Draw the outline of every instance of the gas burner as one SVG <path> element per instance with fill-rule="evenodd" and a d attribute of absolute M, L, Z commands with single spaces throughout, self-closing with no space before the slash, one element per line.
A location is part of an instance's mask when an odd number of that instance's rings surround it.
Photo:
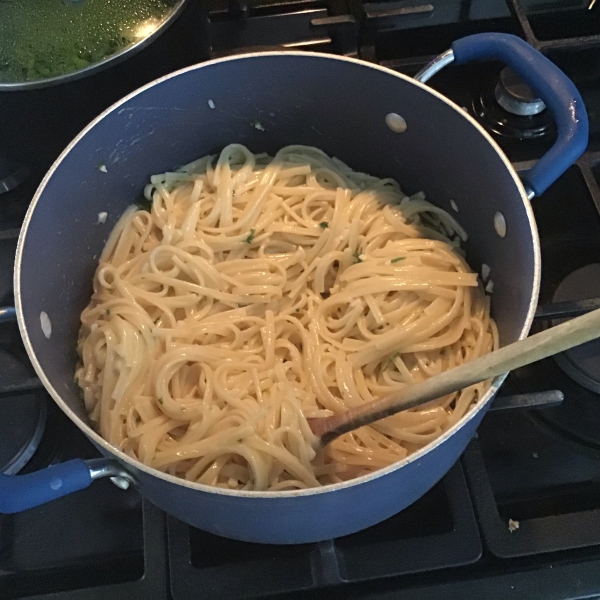
<path fill-rule="evenodd" d="M 556 361 L 563 371 L 578 383 L 592 392 L 600 393 L 600 341 L 592 341 L 555 356 Z M 562 280 L 554 294 L 553 301 L 558 302 L 569 301 L 600 297 L 600 264 L 594 263 L 582 267 L 574 271 Z"/>
<path fill-rule="evenodd" d="M 496 134 L 515 139 L 532 139 L 544 136 L 555 131 L 555 124 L 543 101 L 535 96 L 529 87 L 510 68 L 506 67 L 501 71 L 497 81 L 488 83 L 480 95 L 473 100 L 472 104 L 476 117 L 488 128 Z"/>
<path fill-rule="evenodd" d="M 510 68 L 506 67 L 501 71 L 499 80 L 494 90 L 494 94 L 498 104 L 508 112 L 514 115 L 523 116 L 534 116 L 540 114 L 546 107 L 543 101 L 535 96 L 530 88 Z"/>
<path fill-rule="evenodd" d="M 45 428 L 47 409 L 46 396 L 41 393 L 23 395 L 5 396 L 0 399 L 0 473 L 11 475 L 18 473 L 29 461 L 39 446 Z"/>

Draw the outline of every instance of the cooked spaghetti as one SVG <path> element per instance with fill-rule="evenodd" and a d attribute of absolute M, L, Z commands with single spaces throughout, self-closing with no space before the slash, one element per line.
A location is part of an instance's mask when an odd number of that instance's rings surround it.
<path fill-rule="evenodd" d="M 330 416 L 432 376 L 491 351 L 499 342 L 495 325 L 489 314 L 489 299 L 463 257 L 460 245 L 467 235 L 449 214 L 427 202 L 421 194 L 406 198 L 395 181 L 362 174 L 312 147 L 288 146 L 272 157 L 254 154 L 241 145 L 229 145 L 216 157 L 205 157 L 175 171 L 153 176 L 145 191 L 148 208 L 130 207 L 115 226 L 98 263 L 91 302 L 82 314 L 79 347 L 81 362 L 76 374 L 89 413 L 104 439 L 144 464 L 191 481 L 232 489 L 277 491 L 306 488 L 348 480 L 392 464 L 429 443 L 462 418 L 486 391 L 488 383 L 477 385 L 341 436 L 316 457 L 307 418 Z"/>

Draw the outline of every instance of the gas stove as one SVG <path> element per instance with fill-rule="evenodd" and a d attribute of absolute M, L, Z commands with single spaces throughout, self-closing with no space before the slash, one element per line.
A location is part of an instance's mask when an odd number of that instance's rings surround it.
<path fill-rule="evenodd" d="M 442 481 L 412 506 L 382 524 L 343 539 L 291 547 L 262 546 L 223 539 L 192 528 L 157 509 L 133 490 L 124 491 L 104 480 L 79 493 L 17 515 L 0 515 L 0 598 L 148 600 L 291 598 L 441 600 L 461 598 L 556 600 L 600 597 L 600 372 L 596 373 L 598 347 L 588 345 L 584 351 L 546 360 L 512 373 L 465 453 Z M 141 85 L 171 71 L 216 57 L 252 50 L 281 47 L 355 56 L 412 75 L 459 36 L 495 30 L 518 35 L 555 61 L 577 84 L 590 115 L 589 151 L 542 196 L 532 201 L 543 247 L 540 315 L 550 304 L 600 296 L 600 11 L 593 0 L 415 0 L 368 2 L 357 0 L 190 0 L 184 12 L 161 38 L 131 59 L 88 78 L 48 89 L 0 94 L 0 138 L 3 150 L 31 171 L 25 182 L 0 196 L 0 305 L 12 305 L 12 264 L 20 225 L 35 189 L 54 159 L 84 125 L 115 101 Z M 0 472 L 25 473 L 75 457 L 93 458 L 98 452 L 46 395 L 27 358 L 14 323 L 6 322 L 0 309 Z M 463 107 L 491 131 L 518 171 L 526 171 L 553 144 L 554 124 L 499 63 L 448 67 L 428 83 Z M 560 312 L 535 321 L 537 329 L 567 315 Z M 526 110 L 505 110 L 508 103 L 528 104 Z"/>

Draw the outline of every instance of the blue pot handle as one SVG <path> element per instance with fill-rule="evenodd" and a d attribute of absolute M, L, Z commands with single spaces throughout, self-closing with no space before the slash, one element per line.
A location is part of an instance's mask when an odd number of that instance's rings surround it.
<path fill-rule="evenodd" d="M 81 459 L 74 459 L 30 474 L 17 476 L 0 474 L 0 514 L 10 514 L 19 512 L 42 504 L 88 487 L 93 481 L 89 466 Z M 0 312 L 0 322 L 7 322 L 16 320 L 16 312 L 14 307 L 1 307 Z"/>
<path fill-rule="evenodd" d="M 135 478 L 118 463 L 110 459 L 101 458 L 89 460 L 75 459 L 60 464 L 53 465 L 39 471 L 24 475 L 7 475 L 0 473 L 0 514 L 10 514 L 20 512 L 38 506 L 80 490 L 87 488 L 96 479 L 110 477 L 116 485 L 124 489 L 128 488 L 132 484 L 136 484 Z M 16 310 L 14 306 L 0 307 L 0 323 L 16 321 Z"/>
<path fill-rule="evenodd" d="M 88 487 L 92 482 L 91 472 L 83 459 L 74 459 L 63 463 L 54 465 L 33 473 L 19 476 L 12 476 L 0 474 L 0 513 L 16 513 L 42 504 Z"/>
<path fill-rule="evenodd" d="M 94 480 L 105 477 L 111 477 L 118 486 L 126 489 L 131 483 L 135 483 L 135 479 L 116 462 L 109 459 L 100 458 L 85 461 L 81 459 L 74 459 L 61 464 L 53 465 L 39 471 L 24 475 L 8 475 L 0 474 L 0 514 L 8 514 L 17 513 L 38 506 L 80 490 L 89 487 Z"/>
<path fill-rule="evenodd" d="M 552 62 L 524 41 L 513 35 L 497 33 L 480 33 L 460 39 L 451 44 L 452 50 L 441 55 L 415 77 L 421 81 L 425 81 L 444 66 L 452 62 L 463 64 L 476 59 L 500 60 L 511 67 L 532 89 L 551 111 L 557 124 L 558 138 L 552 147 L 523 178 L 532 195 L 540 195 L 581 156 L 587 146 L 589 129 L 587 113 L 581 97 L 573 82 Z"/>

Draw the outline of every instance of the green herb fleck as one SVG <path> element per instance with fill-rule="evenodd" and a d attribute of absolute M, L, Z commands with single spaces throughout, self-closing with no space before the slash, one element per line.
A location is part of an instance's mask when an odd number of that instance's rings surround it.
<path fill-rule="evenodd" d="M 110 311 L 108 308 L 106 311 L 106 315 L 107 317 L 110 316 Z"/>
<path fill-rule="evenodd" d="M 361 257 L 362 251 L 360 248 L 356 250 L 353 255 L 353 263 L 355 264 L 363 262 L 362 258 Z"/>
<path fill-rule="evenodd" d="M 321 222 L 319 225 L 320 228 L 324 230 L 325 229 L 329 227 L 329 223 L 327 222 Z"/>
<path fill-rule="evenodd" d="M 396 263 L 405 259 L 407 257 L 398 257 L 391 260 L 391 263 Z"/>
<path fill-rule="evenodd" d="M 255 235 L 255 229 L 252 228 L 249 234 L 245 240 L 246 243 L 250 244 L 253 242 Z"/>
<path fill-rule="evenodd" d="M 141 210 L 143 210 L 147 212 L 151 212 L 152 206 L 152 201 L 147 199 L 144 195 L 145 194 L 141 193 L 134 202 L 137 207 Z"/>
<path fill-rule="evenodd" d="M 300 308 L 296 308 L 295 311 L 297 313 L 301 312 L 300 311 Z"/>
<path fill-rule="evenodd" d="M 386 368 L 390 366 L 394 363 L 394 360 L 398 357 L 400 353 L 398 351 L 394 353 L 388 358 L 388 360 L 386 364 Z"/>
<path fill-rule="evenodd" d="M 163 405 L 163 401 L 162 398 L 158 398 L 157 401 L 159 404 Z"/>

